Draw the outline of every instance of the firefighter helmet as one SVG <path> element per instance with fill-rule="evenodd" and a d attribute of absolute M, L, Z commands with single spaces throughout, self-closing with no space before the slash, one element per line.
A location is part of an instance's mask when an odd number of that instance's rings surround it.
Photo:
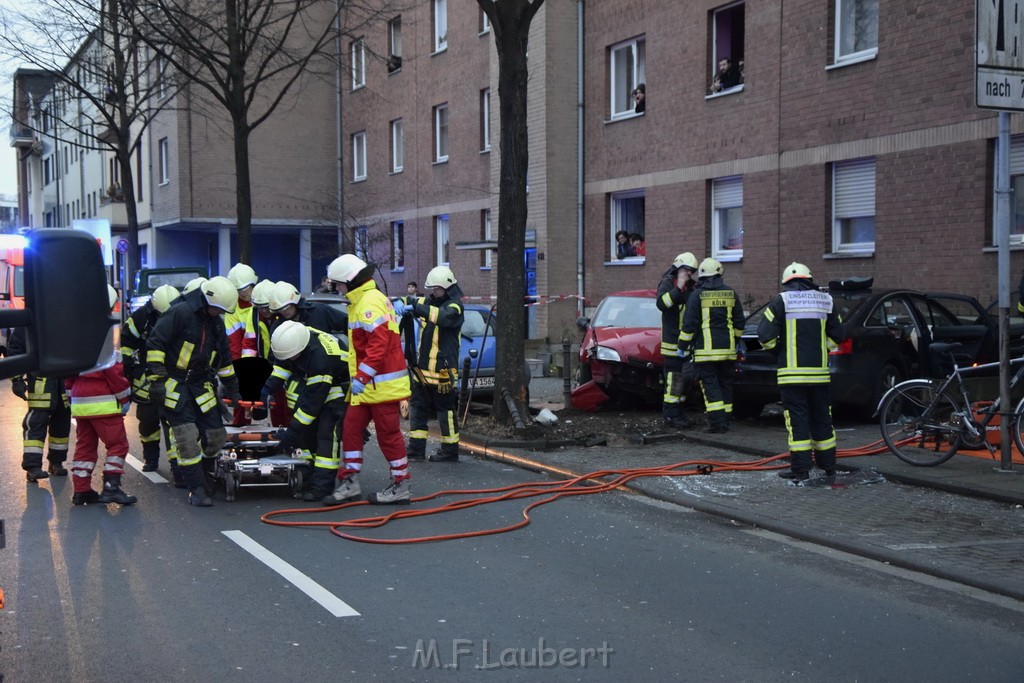
<path fill-rule="evenodd" d="M 179 298 L 180 294 L 178 290 L 171 285 L 165 284 L 160 286 L 153 292 L 151 300 L 154 309 L 161 313 L 166 312 L 174 301 Z"/>
<path fill-rule="evenodd" d="M 272 281 L 265 279 L 257 283 L 254 287 L 251 296 L 251 300 L 253 305 L 260 308 L 269 306 L 270 300 L 270 293 L 274 285 Z"/>
<path fill-rule="evenodd" d="M 187 283 L 182 290 L 182 294 L 186 294 L 194 290 L 199 288 L 207 282 L 207 278 L 201 276 L 192 279 Z"/>
<path fill-rule="evenodd" d="M 289 304 L 297 304 L 302 296 L 294 285 L 284 281 L 279 281 L 273 285 L 269 292 L 269 306 L 270 310 L 275 312 L 279 311 Z"/>
<path fill-rule="evenodd" d="M 685 252 L 676 256 L 673 262 L 673 267 L 677 268 L 681 267 L 685 267 L 693 271 L 698 271 L 698 264 L 697 260 L 693 254 L 689 252 Z"/>
<path fill-rule="evenodd" d="M 309 328 L 301 323 L 294 321 L 285 321 L 279 325 L 272 334 L 271 343 L 271 349 L 275 357 L 281 360 L 288 360 L 298 355 L 308 344 L 311 336 Z"/>
<path fill-rule="evenodd" d="M 457 280 L 454 275 L 451 269 L 446 266 L 437 266 L 429 271 L 426 277 L 425 283 L 425 287 L 429 288 L 440 287 L 446 289 L 451 286 L 457 284 Z"/>
<path fill-rule="evenodd" d="M 697 271 L 698 273 L 698 278 L 703 278 L 723 274 L 723 266 L 718 260 L 709 257 L 704 259 L 700 264 Z"/>
<path fill-rule="evenodd" d="M 107 289 L 109 305 L 109 309 L 113 310 L 118 300 L 118 295 L 116 290 L 109 284 L 107 284 Z"/>
<path fill-rule="evenodd" d="M 254 285 L 258 282 L 258 278 L 253 268 L 246 264 L 242 263 L 238 263 L 229 270 L 227 277 L 236 288 L 238 290 Z"/>
<path fill-rule="evenodd" d="M 793 279 L 799 278 L 812 279 L 812 275 L 810 269 L 805 265 L 797 262 L 793 262 L 784 269 L 782 275 L 782 283 L 786 283 Z"/>
<path fill-rule="evenodd" d="M 207 281 L 201 288 L 207 304 L 212 307 L 218 308 L 228 313 L 233 313 L 236 309 L 238 298 L 237 290 L 233 284 L 228 278 L 221 276 L 215 276 Z"/>
<path fill-rule="evenodd" d="M 367 263 L 353 254 L 343 254 L 329 264 L 327 271 L 328 278 L 335 282 L 348 283 L 354 280 L 359 273 L 367 267 Z"/>

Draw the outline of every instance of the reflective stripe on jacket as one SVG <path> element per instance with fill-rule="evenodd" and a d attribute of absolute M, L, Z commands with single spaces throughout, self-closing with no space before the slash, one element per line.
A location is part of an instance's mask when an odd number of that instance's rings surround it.
<path fill-rule="evenodd" d="M 65 386 L 70 397 L 71 407 L 71 415 L 76 418 L 89 418 L 116 415 L 120 415 L 122 406 L 128 402 L 131 387 L 125 377 L 121 363 L 116 363 L 104 370 L 87 373 L 65 380 Z"/>
<path fill-rule="evenodd" d="M 687 345 L 692 350 L 694 362 L 707 362 L 736 360 L 736 342 L 742 336 L 745 319 L 737 293 L 725 284 L 720 275 L 704 278 L 698 288 L 690 295 L 684 315 L 683 329 L 680 335 L 680 345 Z"/>
<path fill-rule="evenodd" d="M 770 302 L 758 327 L 758 338 L 764 348 L 770 350 L 778 347 L 777 381 L 779 385 L 822 384 L 830 382 L 828 354 L 842 338 L 842 320 L 835 310 L 833 299 L 828 293 L 819 291 L 809 283 L 799 283 L 788 286 Z"/>
<path fill-rule="evenodd" d="M 365 391 L 358 395 L 352 395 L 350 401 L 352 405 L 382 403 L 403 400 L 411 395 L 409 375 L 402 350 L 397 319 L 391 302 L 378 288 L 372 279 L 346 294 L 350 302 L 348 312 L 349 364 L 349 376 L 366 385 Z"/>

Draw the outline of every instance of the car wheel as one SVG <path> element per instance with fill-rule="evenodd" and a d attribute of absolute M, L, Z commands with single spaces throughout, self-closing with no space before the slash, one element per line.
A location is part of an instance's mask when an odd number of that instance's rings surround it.
<path fill-rule="evenodd" d="M 591 380 L 592 376 L 590 365 L 580 363 L 572 372 L 571 388 L 574 389 Z"/>
<path fill-rule="evenodd" d="M 860 412 L 862 417 L 866 419 L 872 418 L 882 398 L 888 390 L 905 379 L 902 372 L 898 366 L 890 362 L 886 362 L 883 366 L 879 374 L 876 382 L 875 389 L 868 404 L 862 406 Z"/>
<path fill-rule="evenodd" d="M 751 400 L 744 400 L 740 401 L 735 401 L 733 405 L 733 416 L 738 419 L 750 419 L 759 417 L 767 403 L 763 401 Z"/>

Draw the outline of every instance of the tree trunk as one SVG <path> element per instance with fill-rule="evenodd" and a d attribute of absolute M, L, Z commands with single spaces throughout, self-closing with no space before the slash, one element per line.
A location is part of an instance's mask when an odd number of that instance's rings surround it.
<path fill-rule="evenodd" d="M 244 121 L 234 120 L 234 149 L 236 176 L 237 238 L 239 249 L 239 263 L 252 264 L 251 252 L 252 248 L 252 207 L 251 184 L 249 160 L 249 136 L 250 130 Z"/>

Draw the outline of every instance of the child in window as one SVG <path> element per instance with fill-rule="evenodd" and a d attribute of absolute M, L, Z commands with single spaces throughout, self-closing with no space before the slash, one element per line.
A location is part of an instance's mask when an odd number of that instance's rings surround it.
<path fill-rule="evenodd" d="M 646 253 L 645 242 L 644 237 L 638 233 L 633 233 L 630 237 L 630 244 L 634 251 L 634 255 L 637 256 L 645 257 Z"/>

